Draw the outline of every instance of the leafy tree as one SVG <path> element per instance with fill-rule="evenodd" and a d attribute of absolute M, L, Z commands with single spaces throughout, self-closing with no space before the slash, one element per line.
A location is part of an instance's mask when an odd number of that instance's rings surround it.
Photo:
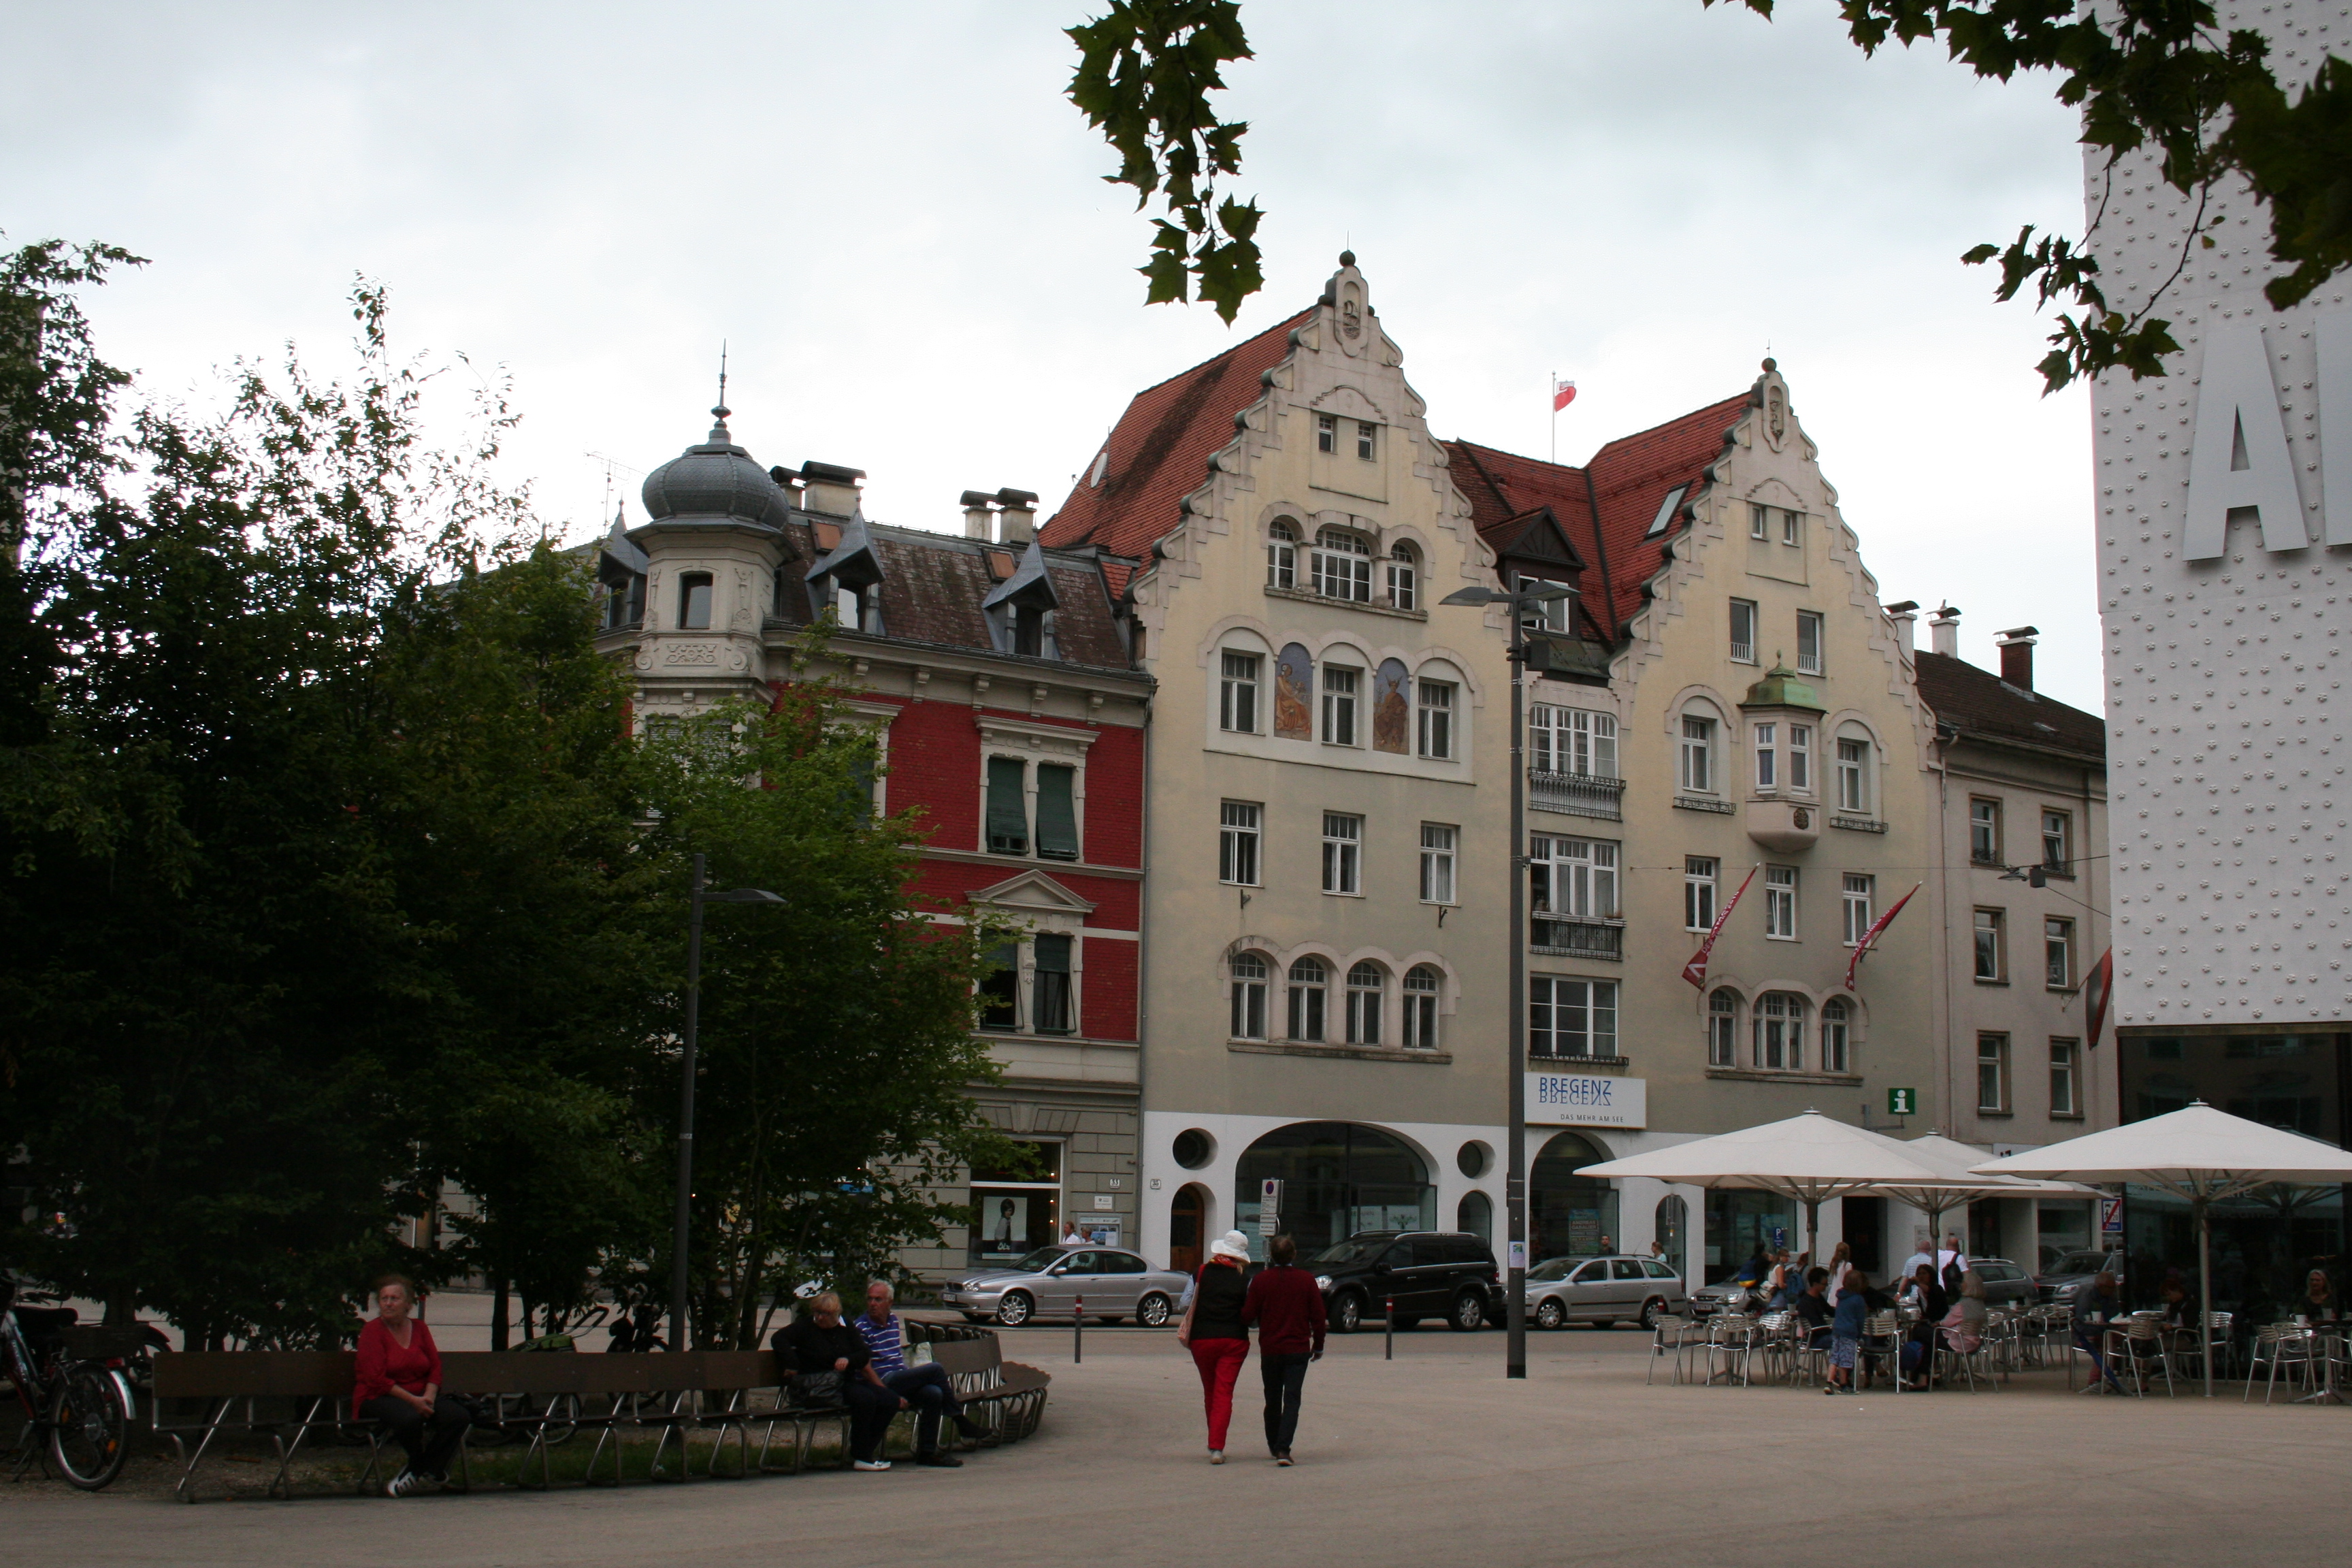
<path fill-rule="evenodd" d="M 876 819 L 871 810 L 875 745 L 842 704 L 841 689 L 803 671 L 767 706 L 733 703 L 698 721 L 658 726 L 647 743 L 654 818 L 642 852 L 665 870 L 667 931 L 683 930 L 688 856 L 706 851 L 711 887 L 765 889 L 783 904 L 708 904 L 703 952 L 691 1276 L 698 1342 L 751 1346 L 764 1324 L 761 1303 L 813 1277 L 847 1283 L 897 1269 L 896 1251 L 969 1219 L 968 1209 L 939 1194 L 970 1162 L 1014 1158 L 1011 1145 L 979 1120 L 967 1089 L 996 1080 L 998 1069 L 971 1033 L 974 986 L 983 956 L 1003 930 L 973 911 L 929 906 L 909 894 L 920 824 L 907 816 Z M 646 1115 L 675 1126 L 676 1058 L 647 1082 Z"/>
<path fill-rule="evenodd" d="M 2005 80 L 2026 69 L 2057 72 L 2059 100 L 2083 110 L 2083 143 L 2103 152 L 2108 183 L 2123 156 L 2147 150 L 2164 179 L 2196 206 L 2178 267 L 2143 296 L 2110 300 L 2086 242 L 2106 217 L 2105 199 L 2080 239 L 2023 227 L 2009 245 L 1979 244 L 1961 258 L 1969 265 L 2000 262 L 1996 299 L 2007 302 L 2032 282 L 2039 304 L 2067 302 L 2039 368 L 2048 392 L 2118 367 L 2138 379 L 2159 374 L 2179 346 L 2157 309 L 2198 247 L 2212 246 L 2205 214 L 2215 192 L 2242 179 L 2271 210 L 2271 254 L 2286 270 L 2264 288 L 2274 308 L 2294 305 L 2352 262 L 2352 65 L 2326 55 L 2309 83 L 2292 98 L 2269 68 L 2267 41 L 2252 29 L 2221 29 L 2211 0 L 2105 0 L 2095 7 L 2072 0 L 1841 0 L 1851 38 L 1869 55 L 1887 44 L 1941 40 L 1951 58 L 1984 78 Z M 1251 58 L 1236 5 L 1228 0 L 1111 0 L 1105 16 L 1068 31 L 1081 53 L 1068 94 L 1122 158 L 1115 182 L 1135 185 L 1141 202 L 1162 191 L 1169 217 L 1156 220 L 1148 302 L 1185 300 L 1188 278 L 1227 322 L 1262 282 L 1254 235 L 1259 210 L 1217 200 L 1212 176 L 1239 174 L 1241 122 L 1222 123 L 1207 101 L 1225 60 Z M 1735 0 L 1769 18 L 1777 0 Z"/>

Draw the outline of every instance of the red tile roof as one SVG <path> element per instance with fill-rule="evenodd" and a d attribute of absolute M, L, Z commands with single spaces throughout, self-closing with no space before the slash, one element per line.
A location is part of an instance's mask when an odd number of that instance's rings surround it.
<path fill-rule="evenodd" d="M 1234 438 L 1234 415 L 1265 395 L 1260 375 L 1289 354 L 1288 333 L 1310 317 L 1311 307 L 1198 365 L 1135 395 L 1107 440 L 1099 484 L 1094 460 L 1040 535 L 1049 549 L 1095 543 L 1111 554 L 1148 559 L 1153 542 L 1178 526 L 1178 501 L 1206 482 L 1208 458 Z"/>

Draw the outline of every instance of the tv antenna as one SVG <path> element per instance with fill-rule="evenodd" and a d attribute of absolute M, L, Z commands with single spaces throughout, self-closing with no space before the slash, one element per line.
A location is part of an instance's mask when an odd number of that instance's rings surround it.
<path fill-rule="evenodd" d="M 643 471 L 604 454 L 589 451 L 583 455 L 604 467 L 604 500 L 600 519 L 608 514 L 618 521 L 614 495 L 616 473 L 642 477 Z"/>

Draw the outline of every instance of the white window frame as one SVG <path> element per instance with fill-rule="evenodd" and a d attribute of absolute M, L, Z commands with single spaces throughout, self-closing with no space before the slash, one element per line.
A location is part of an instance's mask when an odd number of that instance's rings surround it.
<path fill-rule="evenodd" d="M 2046 806 L 2042 809 L 2042 850 L 2041 864 L 2045 871 L 2070 873 L 2072 862 L 2072 817 L 2070 812 Z M 2057 853 L 2054 859 L 2051 851 L 2054 838 Z"/>
<path fill-rule="evenodd" d="M 1247 1040 L 1265 1040 L 1269 1021 L 1267 1005 L 1270 967 L 1264 956 L 1253 951 L 1236 955 L 1230 966 L 1229 1017 L 1230 1037 Z"/>
<path fill-rule="evenodd" d="M 1317 595 L 1349 603 L 1370 603 L 1371 595 L 1371 560 L 1370 547 L 1361 537 L 1340 529 L 1318 529 L 1311 552 L 1311 585 Z"/>
<path fill-rule="evenodd" d="M 1362 852 L 1365 818 L 1360 815 L 1326 811 L 1323 815 L 1322 859 L 1322 891 L 1329 896 L 1362 897 Z"/>
<path fill-rule="evenodd" d="M 1356 422 L 1356 454 L 1360 461 L 1376 461 L 1378 455 L 1378 425 L 1360 420 Z"/>
<path fill-rule="evenodd" d="M 1350 966 L 1344 978 L 1344 1044 L 1378 1048 L 1382 1043 L 1382 1026 L 1386 1003 L 1386 973 L 1375 961 L 1363 960 Z M 1370 985 L 1364 983 L 1367 975 L 1373 977 Z"/>
<path fill-rule="evenodd" d="M 1777 793 L 1779 788 L 1778 742 L 1779 725 L 1777 721 L 1759 721 L 1751 724 L 1755 789 L 1759 793 Z"/>
<path fill-rule="evenodd" d="M 1769 538 L 1769 508 L 1760 503 L 1750 503 L 1750 519 L 1749 538 L 1760 541 Z"/>
<path fill-rule="evenodd" d="M 1573 609 L 1578 596 L 1573 585 L 1561 580 L 1541 578 L 1520 574 L 1517 577 L 1517 589 L 1523 592 L 1530 587 L 1553 586 L 1570 590 L 1563 597 L 1525 602 L 1519 611 L 1523 626 L 1526 630 L 1565 635 L 1571 633 L 1574 626 Z"/>
<path fill-rule="evenodd" d="M 1838 810 L 1847 815 L 1867 818 L 1871 812 L 1871 792 L 1869 786 L 1869 772 L 1872 760 L 1872 742 L 1853 737 L 1841 737 L 1836 740 L 1837 796 Z"/>
<path fill-rule="evenodd" d="M 1454 700 L 1458 688 L 1453 682 L 1416 679 L 1416 741 L 1419 756 L 1432 760 L 1455 760 L 1456 747 L 1454 731 L 1456 710 Z"/>
<path fill-rule="evenodd" d="M 1793 993 L 1772 991 L 1760 994 L 1750 1005 L 1751 1029 L 1751 1068 L 1762 1071 L 1802 1072 L 1806 1016 L 1806 998 Z"/>
<path fill-rule="evenodd" d="M 1692 795 L 1714 795 L 1719 793 L 1714 786 L 1716 775 L 1712 756 L 1718 721 L 1711 717 L 1687 712 L 1682 714 L 1677 740 L 1678 784 L 1681 792 Z"/>
<path fill-rule="evenodd" d="M 2009 975 L 2006 956 L 2006 910 L 1992 907 L 1978 907 L 1973 910 L 1971 930 L 1973 978 L 1979 984 L 1998 984 L 2007 982 Z"/>
<path fill-rule="evenodd" d="M 1616 981 L 1548 974 L 1530 976 L 1527 1042 L 1530 1058 L 1550 1061 L 1616 1058 L 1619 1054 L 1619 1016 L 1622 999 Z M 1580 1033 L 1561 1027 L 1561 1013 L 1571 1009 L 1581 1010 L 1584 1022 Z M 1582 1049 L 1559 1050 L 1556 1047 L 1564 1038 L 1581 1043 Z M 1548 1038 L 1555 1047 L 1549 1050 L 1543 1049 L 1541 1042 Z M 1539 1029 L 1538 1017 L 1547 1021 Z"/>
<path fill-rule="evenodd" d="M 1296 556 L 1297 545 L 1297 531 L 1287 520 L 1276 520 L 1268 526 L 1268 586 L 1290 590 L 1296 587 Z"/>
<path fill-rule="evenodd" d="M 2070 992 L 2075 988 L 2074 937 L 2075 922 L 2071 918 L 2044 916 L 2044 978 L 2046 989 Z"/>
<path fill-rule="evenodd" d="M 1826 1073 L 1847 1074 L 1852 1072 L 1853 1020 L 1853 1004 L 1843 997 L 1833 996 L 1823 1000 L 1821 1010 L 1819 1069 Z"/>
<path fill-rule="evenodd" d="M 2005 1033 L 1986 1031 L 1979 1033 L 1977 1058 L 1978 1100 L 1976 1108 L 1979 1114 L 2009 1114 L 2011 1110 L 2011 1061 L 2010 1058 L 2011 1037 Z"/>
<path fill-rule="evenodd" d="M 1866 936 L 1874 917 L 1874 875 L 1843 873 L 1842 905 L 1842 945 L 1855 947 Z"/>
<path fill-rule="evenodd" d="M 1618 725 L 1615 714 L 1550 704 L 1532 704 L 1528 712 L 1528 749 L 1532 772 L 1606 778 L 1618 777 Z"/>
<path fill-rule="evenodd" d="M 1529 911 L 1559 920 L 1602 921 L 1621 919 L 1621 845 L 1612 841 L 1539 834 L 1529 837 Z"/>
<path fill-rule="evenodd" d="M 1298 1043 L 1323 1043 L 1328 1038 L 1331 966 L 1320 958 L 1310 954 L 1296 959 L 1286 972 L 1286 1038 Z M 1311 966 L 1312 978 L 1302 978 L 1302 972 Z"/>
<path fill-rule="evenodd" d="M 1969 851 L 1971 863 L 1982 866 L 2000 865 L 2002 848 L 2002 802 L 1993 797 L 1970 796 L 1969 807 Z"/>
<path fill-rule="evenodd" d="M 1813 791 L 1811 762 L 1814 725 L 1792 722 L 1788 724 L 1787 787 L 1793 793 L 1811 795 Z"/>
<path fill-rule="evenodd" d="M 1796 510 L 1783 509 L 1781 543 L 1790 546 L 1801 546 L 1802 542 L 1802 531 L 1804 513 Z"/>
<path fill-rule="evenodd" d="M 1757 647 L 1759 606 L 1756 601 L 1735 598 L 1729 601 L 1729 658 L 1734 662 L 1754 664 L 1758 662 Z M 1742 637 L 1743 621 L 1746 636 Z"/>
<path fill-rule="evenodd" d="M 1337 438 L 1337 416 L 1330 414 L 1317 414 L 1317 447 L 1318 451 L 1325 454 L 1336 455 Z"/>
<path fill-rule="evenodd" d="M 1357 667 L 1323 663 L 1319 670 L 1321 739 L 1323 744 L 1356 748 L 1361 747 L 1360 705 L 1363 670 Z"/>
<path fill-rule="evenodd" d="M 2053 1117 L 2079 1117 L 2083 1114 L 2080 1087 L 2081 1049 L 2079 1039 L 2053 1037 L 2050 1039 L 2050 1114 Z"/>
<path fill-rule="evenodd" d="M 1796 615 L 1797 669 L 1800 674 L 1821 676 L 1824 668 L 1825 618 L 1821 613 L 1801 610 Z"/>
<path fill-rule="evenodd" d="M 1769 941 L 1799 941 L 1798 913 L 1799 871 L 1795 867 L 1768 865 L 1765 868 L 1765 935 Z"/>
<path fill-rule="evenodd" d="M 1260 733 L 1263 655 L 1242 649 L 1221 649 L 1220 726 L 1229 733 Z"/>
<path fill-rule="evenodd" d="M 1739 997 L 1727 987 L 1718 987 L 1709 994 L 1706 1029 L 1707 1047 L 1707 1066 L 1715 1068 L 1736 1068 Z"/>
<path fill-rule="evenodd" d="M 1456 902 L 1459 828 L 1454 826 L 1423 822 L 1421 826 L 1421 841 L 1419 872 L 1420 902 L 1450 906 Z"/>
<path fill-rule="evenodd" d="M 1715 857 L 1685 856 L 1685 930 L 1701 933 L 1712 929 L 1717 916 L 1720 893 L 1721 860 Z"/>
<path fill-rule="evenodd" d="M 1391 606 L 1399 610 L 1414 611 L 1418 605 L 1418 559 L 1410 545 L 1400 543 L 1391 549 L 1386 568 L 1388 597 Z"/>
<path fill-rule="evenodd" d="M 1442 977 L 1434 967 L 1424 964 L 1410 967 L 1401 981 L 1402 1005 L 1402 1046 L 1413 1049 L 1437 1049 L 1440 1043 L 1440 1003 L 1443 988 Z"/>
<path fill-rule="evenodd" d="M 1219 880 L 1225 885 L 1254 887 L 1262 885 L 1264 806 L 1258 803 L 1226 800 L 1220 803 Z"/>

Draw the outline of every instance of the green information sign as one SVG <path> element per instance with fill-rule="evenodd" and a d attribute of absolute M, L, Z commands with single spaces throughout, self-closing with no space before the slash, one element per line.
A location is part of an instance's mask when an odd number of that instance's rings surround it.
<path fill-rule="evenodd" d="M 1887 1113 L 1891 1116 L 1902 1117 L 1916 1114 L 1916 1090 L 1913 1088 L 1890 1088 L 1887 1092 Z"/>

